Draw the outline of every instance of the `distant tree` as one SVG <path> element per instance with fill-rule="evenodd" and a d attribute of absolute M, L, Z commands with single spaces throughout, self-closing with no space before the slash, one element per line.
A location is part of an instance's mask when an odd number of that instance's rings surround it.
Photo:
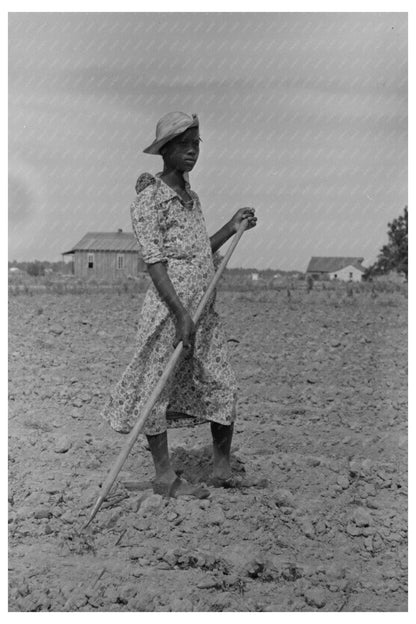
<path fill-rule="evenodd" d="M 36 276 L 45 274 L 45 269 L 52 269 L 53 272 L 57 273 L 72 274 L 72 262 L 66 262 L 60 261 L 54 262 L 46 260 L 22 261 L 12 260 L 14 261 L 8 261 L 8 268 L 16 267 L 26 272 L 31 275 Z"/>
<path fill-rule="evenodd" d="M 403 215 L 401 215 L 388 224 L 388 243 L 382 247 L 378 255 L 376 262 L 367 269 L 364 275 L 364 279 L 367 279 L 373 275 L 379 275 L 387 273 L 392 270 L 405 274 L 407 280 L 408 275 L 408 207 L 405 206 Z"/>
<path fill-rule="evenodd" d="M 27 263 L 27 267 L 26 270 L 29 275 L 33 276 L 37 276 L 44 275 L 44 268 L 45 268 L 43 263 L 37 260 L 33 261 L 35 262 L 31 262 Z"/>

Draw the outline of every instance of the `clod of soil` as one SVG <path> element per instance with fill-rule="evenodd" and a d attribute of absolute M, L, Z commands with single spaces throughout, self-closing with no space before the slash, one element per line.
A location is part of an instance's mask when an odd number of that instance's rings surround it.
<path fill-rule="evenodd" d="M 268 480 L 265 487 L 236 490 L 213 489 L 209 500 L 165 499 L 152 493 L 153 466 L 145 438 L 140 437 L 123 468 L 123 475 L 88 530 L 81 531 L 104 479 L 126 439 L 99 419 L 107 393 L 131 359 L 142 296 L 118 293 L 18 295 L 10 298 L 9 431 L 9 610 L 13 611 L 165 612 L 192 611 L 403 611 L 407 610 L 407 298 L 401 293 L 372 297 L 364 291 L 345 298 L 315 290 L 310 293 L 294 291 L 289 299 L 284 292 L 218 292 L 217 306 L 225 324 L 230 355 L 240 385 L 238 413 L 232 456 L 234 471 Z M 197 428 L 170 430 L 169 437 L 173 465 L 192 483 L 208 482 L 211 470 L 210 426 Z"/>

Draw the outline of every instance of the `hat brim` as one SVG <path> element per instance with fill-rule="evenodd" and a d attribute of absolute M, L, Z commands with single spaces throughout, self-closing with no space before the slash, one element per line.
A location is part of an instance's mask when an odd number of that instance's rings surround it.
<path fill-rule="evenodd" d="M 176 136 L 179 136 L 179 135 L 180 134 L 167 137 L 158 141 L 154 140 L 152 144 L 143 150 L 144 153 L 156 155 L 160 155 L 160 151 L 159 153 L 160 148 Z"/>
<path fill-rule="evenodd" d="M 190 125 L 183 129 L 182 128 L 178 130 L 173 132 L 162 139 L 153 141 L 152 144 L 143 150 L 143 153 L 155 155 L 160 155 L 160 148 L 174 138 L 178 136 L 183 133 L 190 128 L 195 127 L 199 127 L 199 123 L 197 119 Z"/>

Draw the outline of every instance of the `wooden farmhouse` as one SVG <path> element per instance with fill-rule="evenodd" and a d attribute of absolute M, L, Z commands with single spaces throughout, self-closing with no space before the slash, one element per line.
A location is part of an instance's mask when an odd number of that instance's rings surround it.
<path fill-rule="evenodd" d="M 114 281 L 129 277 L 136 277 L 142 274 L 146 269 L 146 265 L 140 256 L 135 234 L 124 232 L 120 229 L 116 232 L 89 232 L 70 250 L 62 254 L 62 256 L 71 254 L 73 258 L 73 273 L 76 277 L 100 279 Z"/>
<path fill-rule="evenodd" d="M 364 258 L 360 257 L 312 257 L 307 267 L 306 274 L 311 275 L 315 279 L 321 280 L 336 279 L 344 281 L 361 281 L 365 269 L 362 265 Z"/>

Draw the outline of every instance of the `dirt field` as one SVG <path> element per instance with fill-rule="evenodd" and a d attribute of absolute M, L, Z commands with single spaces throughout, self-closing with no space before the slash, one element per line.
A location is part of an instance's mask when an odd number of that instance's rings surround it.
<path fill-rule="evenodd" d="M 141 490 L 129 490 L 122 484 L 83 536 L 77 533 L 97 498 L 98 487 L 126 439 L 100 421 L 99 413 L 109 389 L 118 379 L 131 356 L 142 296 L 128 294 L 60 295 L 43 294 L 10 296 L 9 435 L 9 610 L 14 611 L 401 611 L 407 610 L 407 297 L 403 294 L 362 293 L 349 297 L 331 292 L 267 292 L 219 292 L 217 308 L 224 320 L 241 393 L 233 454 L 234 468 L 269 479 L 265 489 L 213 490 L 209 500 L 163 499 L 150 491 L 151 459 L 143 437 L 136 445 L 123 470 L 121 481 L 140 480 Z M 203 481 L 210 473 L 209 426 L 172 430 L 170 437 L 174 463 L 190 481 Z"/>

